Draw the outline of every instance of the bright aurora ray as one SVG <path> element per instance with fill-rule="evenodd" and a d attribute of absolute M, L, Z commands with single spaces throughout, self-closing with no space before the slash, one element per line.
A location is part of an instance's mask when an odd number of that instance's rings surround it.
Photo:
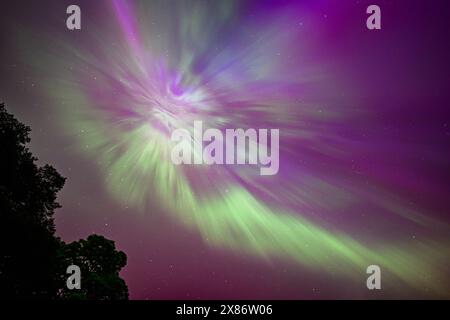
<path fill-rule="evenodd" d="M 136 2 L 115 0 L 104 3 L 103 18 L 90 24 L 90 37 L 70 44 L 59 34 L 47 40 L 57 49 L 34 54 L 37 61 L 52 65 L 47 82 L 48 91 L 65 132 L 74 139 L 81 154 L 97 163 L 106 187 L 118 201 L 145 214 L 151 214 L 152 201 L 157 197 L 175 220 L 198 232 L 207 244 L 269 259 L 274 258 L 291 259 L 306 267 L 332 273 L 351 279 L 371 264 L 377 264 L 390 271 L 388 276 L 410 286 L 441 293 L 445 290 L 440 284 L 446 276 L 445 258 L 448 254 L 448 240 L 428 238 L 413 244 L 401 239 L 378 236 L 376 245 L 369 245 L 367 232 L 375 236 L 383 233 L 383 224 L 391 217 L 425 229 L 445 230 L 449 226 L 424 211 L 408 206 L 408 200 L 391 191 L 386 162 L 369 162 L 378 141 L 366 141 L 353 134 L 363 122 L 368 122 L 371 112 L 360 103 L 338 98 L 353 84 L 348 81 L 338 81 L 333 66 L 312 53 L 320 40 L 320 33 L 307 35 L 298 25 L 300 20 L 315 25 L 302 5 L 281 6 L 275 11 L 256 7 L 258 15 L 244 14 L 250 5 L 231 1 L 189 2 Z M 280 128 L 280 170 L 277 176 L 261 177 L 258 168 L 246 166 L 174 166 L 169 158 L 173 145 L 169 137 L 175 128 L 192 128 L 194 120 L 200 120 L 208 128 Z M 339 221 L 354 218 L 354 212 L 365 213 L 367 220 L 355 220 L 356 228 L 346 229 Z M 358 164 L 365 163 L 373 170 L 358 171 Z M 392 141 L 392 151 L 404 148 Z"/>

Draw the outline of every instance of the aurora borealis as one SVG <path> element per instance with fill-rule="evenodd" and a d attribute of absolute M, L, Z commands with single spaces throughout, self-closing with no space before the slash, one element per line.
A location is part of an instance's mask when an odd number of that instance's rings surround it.
<path fill-rule="evenodd" d="M 34 5 L 21 0 L 0 9 L 11 14 L 2 23 L 2 52 L 0 97 L 19 118 L 30 124 L 33 130 L 33 150 L 41 160 L 53 164 L 68 180 L 60 201 L 63 207 L 57 215 L 57 230 L 62 238 L 77 239 L 92 232 L 107 233 L 130 258 L 125 275 L 132 298 L 338 298 L 449 297 L 450 228 L 449 167 L 450 121 L 448 107 L 449 59 L 444 54 L 448 42 L 444 21 L 449 19 L 443 4 L 428 4 L 411 1 L 406 11 L 400 1 L 378 1 L 383 13 L 383 30 L 369 31 L 365 26 L 367 1 L 76 1 L 82 11 L 82 31 L 68 31 L 65 27 L 65 8 L 72 2 L 46 0 Z M 195 120 L 213 128 L 278 128 L 280 132 L 280 167 L 277 176 L 260 176 L 258 167 L 229 165 L 211 166 L 176 166 L 170 160 L 172 130 L 192 127 Z M 375 293 L 365 289 L 366 266 L 378 264 L 383 271 L 383 290 Z M 425 17 L 427 24 L 413 21 L 416 16 Z"/>

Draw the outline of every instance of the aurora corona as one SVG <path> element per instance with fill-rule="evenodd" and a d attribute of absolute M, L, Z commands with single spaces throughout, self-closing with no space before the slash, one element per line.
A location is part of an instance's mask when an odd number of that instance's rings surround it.
<path fill-rule="evenodd" d="M 387 129 L 382 121 L 403 113 L 395 109 L 401 90 L 391 102 L 370 104 L 364 94 L 373 94 L 373 89 L 360 88 L 359 70 L 348 67 L 360 54 L 345 56 L 340 50 L 347 48 L 349 36 L 338 36 L 340 28 L 333 25 L 331 15 L 323 17 L 325 2 L 292 1 L 289 5 L 276 5 L 277 1 L 184 1 L 113 1 L 86 2 L 85 7 L 96 6 L 103 19 L 85 19 L 78 34 L 65 28 L 35 37 L 24 35 L 15 37 L 23 47 L 25 59 L 36 73 L 45 68 L 45 78 L 39 86 L 62 135 L 68 141 L 67 150 L 94 166 L 100 185 L 113 202 L 127 209 L 124 214 L 152 215 L 157 208 L 163 208 L 166 217 L 194 234 L 210 248 L 239 253 L 265 263 L 275 259 L 290 262 L 309 270 L 356 282 L 370 264 L 379 265 L 394 282 L 413 288 L 424 288 L 437 293 L 446 292 L 443 284 L 448 275 L 444 261 L 450 250 L 447 224 L 440 219 L 435 207 L 411 203 L 409 195 L 443 191 L 431 179 L 419 187 L 415 168 L 402 165 L 422 154 L 424 142 L 413 141 L 414 136 L 405 135 L 406 144 L 390 135 L 414 127 L 394 118 L 395 129 Z M 332 10 L 337 21 L 347 4 L 336 2 Z M 149 223 L 144 229 L 151 235 L 157 228 Z M 372 34 L 364 33 L 364 44 L 370 43 Z M 412 231 L 428 236 L 411 238 Z M 376 52 L 367 45 L 367 53 Z M 30 53 L 29 47 L 41 48 Z"/>

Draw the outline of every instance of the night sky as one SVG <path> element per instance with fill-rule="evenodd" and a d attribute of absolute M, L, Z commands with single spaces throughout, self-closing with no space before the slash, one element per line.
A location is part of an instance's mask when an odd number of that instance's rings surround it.
<path fill-rule="evenodd" d="M 52 0 L 30 1 L 1 1 L 0 99 L 12 114 L 32 128 L 30 149 L 39 159 L 39 164 L 51 163 L 68 181 L 58 197 L 62 207 L 55 213 L 57 233 L 64 241 L 78 240 L 94 233 L 109 237 L 129 258 L 121 275 L 127 282 L 132 299 L 306 299 L 359 298 L 450 298 L 450 167 L 449 34 L 450 10 L 444 1 L 190 1 Z M 280 128 L 280 170 L 276 176 L 263 176 L 252 166 L 174 166 L 170 159 L 170 133 L 177 128 L 191 128 L 195 119 L 210 128 Z M 69 31 L 66 27 L 66 7 L 72 3 L 81 6 L 82 30 Z M 380 265 L 382 272 L 382 291 L 366 289 L 367 265 Z M 382 30 L 368 30 L 366 8 L 375 2 L 382 10 Z"/>

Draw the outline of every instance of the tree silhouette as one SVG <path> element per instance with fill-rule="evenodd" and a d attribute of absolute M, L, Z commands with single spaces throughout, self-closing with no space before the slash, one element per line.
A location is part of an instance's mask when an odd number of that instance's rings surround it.
<path fill-rule="evenodd" d="M 63 187 L 65 180 L 54 168 L 48 165 L 39 168 L 35 163 L 37 160 L 25 145 L 30 142 L 30 128 L 21 123 L 6 111 L 4 104 L 0 104 L 0 144 L 1 148 L 0 167 L 0 298 L 41 299 L 74 298 L 91 299 L 128 299 L 128 290 L 126 284 L 119 276 L 119 271 L 126 265 L 126 254 L 115 250 L 114 242 L 101 236 L 93 235 L 86 240 L 66 244 L 55 236 L 55 228 L 53 216 L 56 209 L 60 207 L 56 200 L 57 194 Z M 66 287 L 65 279 L 67 278 L 66 269 L 71 264 L 79 265 L 82 271 L 82 289 L 77 292 L 71 292 Z"/>
<path fill-rule="evenodd" d="M 73 264 L 79 266 L 81 270 L 83 284 L 81 291 L 75 292 L 65 289 L 60 292 L 60 296 L 77 299 L 82 298 L 101 300 L 115 300 L 128 298 L 128 290 L 126 284 L 119 276 L 119 271 L 126 265 L 127 257 L 123 252 L 116 251 L 114 242 L 98 235 L 91 235 L 85 240 L 81 240 L 62 246 L 60 251 L 61 259 L 61 265 L 63 269 L 69 265 Z"/>

